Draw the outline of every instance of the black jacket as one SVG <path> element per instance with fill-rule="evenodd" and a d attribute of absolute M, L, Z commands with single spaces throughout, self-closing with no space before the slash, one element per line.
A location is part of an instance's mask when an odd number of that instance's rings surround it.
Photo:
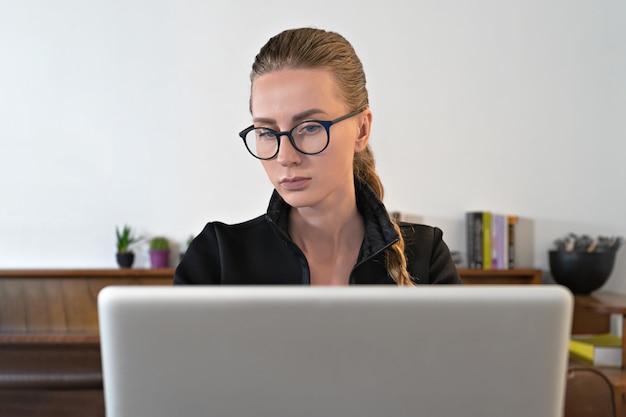
<path fill-rule="evenodd" d="M 204 229 L 192 242 L 175 272 L 174 284 L 310 285 L 309 268 L 304 254 L 290 238 L 287 232 L 289 205 L 274 191 L 266 214 L 241 224 L 229 225 L 219 222 L 208 223 Z M 399 239 L 383 204 L 368 185 L 356 181 L 357 206 L 364 219 L 366 230 L 357 261 L 350 275 L 350 284 L 396 284 L 386 270 L 383 251 Z M 408 269 L 416 284 L 456 284 L 461 282 L 440 229 L 422 225 L 399 223 L 404 237 Z"/>

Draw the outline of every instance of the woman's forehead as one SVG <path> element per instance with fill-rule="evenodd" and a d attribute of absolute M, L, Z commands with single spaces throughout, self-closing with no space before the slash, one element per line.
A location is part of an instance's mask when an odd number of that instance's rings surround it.
<path fill-rule="evenodd" d="M 299 114 L 312 111 L 312 109 L 317 109 L 319 113 L 330 113 L 345 106 L 339 96 L 335 78 L 330 71 L 322 69 L 284 69 L 271 72 L 257 77 L 253 83 L 251 94 L 251 110 L 254 118 L 295 117 Z"/>

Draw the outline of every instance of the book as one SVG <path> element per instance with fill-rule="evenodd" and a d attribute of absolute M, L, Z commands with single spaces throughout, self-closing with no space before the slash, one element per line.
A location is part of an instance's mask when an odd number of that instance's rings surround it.
<path fill-rule="evenodd" d="M 570 357 L 574 359 L 593 366 L 621 367 L 622 363 L 622 338 L 613 334 L 606 333 L 589 336 L 575 336 L 570 339 L 569 346 Z"/>
<path fill-rule="evenodd" d="M 516 241 L 519 234 L 517 228 L 519 218 L 515 215 L 486 211 L 469 211 L 465 213 L 466 230 L 467 267 L 471 269 L 500 270 L 512 269 L 517 266 L 517 245 Z"/>
<path fill-rule="evenodd" d="M 483 218 L 482 212 L 467 212 L 466 215 L 467 248 L 468 268 L 475 269 L 483 269 L 483 228 L 482 224 Z"/>
<path fill-rule="evenodd" d="M 501 214 L 493 213 L 492 216 L 492 240 L 491 244 L 492 248 L 492 269 L 499 270 L 508 269 L 508 257 L 505 248 L 508 235 L 508 227 L 505 227 L 506 219 L 507 216 Z"/>
<path fill-rule="evenodd" d="M 518 217 L 514 215 L 508 215 L 508 237 L 507 242 L 508 248 L 507 252 L 508 264 L 508 269 L 513 269 L 515 266 L 515 250 L 516 244 L 515 246 L 516 236 L 516 225 L 518 221 Z"/>
<path fill-rule="evenodd" d="M 507 216 L 503 215 L 498 215 L 497 220 L 498 247 L 499 258 L 498 261 L 498 269 L 508 269 L 508 259 L 506 247 L 508 246 L 508 233 Z"/>
<path fill-rule="evenodd" d="M 483 269 L 487 270 L 492 269 L 492 216 L 491 212 L 486 211 L 482 213 L 482 225 L 483 231 L 482 235 L 483 255 Z"/>

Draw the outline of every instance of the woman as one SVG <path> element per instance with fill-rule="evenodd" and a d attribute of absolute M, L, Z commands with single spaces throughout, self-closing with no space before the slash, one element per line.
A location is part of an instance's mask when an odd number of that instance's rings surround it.
<path fill-rule="evenodd" d="M 348 41 L 338 34 L 317 29 L 305 28 L 285 31 L 272 38 L 260 51 L 252 67 L 250 109 L 254 124 L 240 133 L 249 152 L 260 160 L 275 189 L 266 214 L 235 226 L 213 221 L 194 239 L 175 273 L 174 284 L 333 285 L 366 284 L 390 284 L 405 285 L 461 282 L 439 229 L 426 226 L 392 222 L 382 202 L 383 187 L 374 167 L 374 158 L 368 143 L 372 120 L 362 65 Z"/>

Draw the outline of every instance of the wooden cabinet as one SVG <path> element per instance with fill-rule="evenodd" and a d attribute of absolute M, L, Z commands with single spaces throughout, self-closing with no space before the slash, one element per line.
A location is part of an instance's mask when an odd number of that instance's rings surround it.
<path fill-rule="evenodd" d="M 461 269 L 457 270 L 462 279 L 464 284 L 475 285 L 492 285 L 496 284 L 500 285 L 505 284 L 513 285 L 530 284 L 542 284 L 542 272 L 538 269 L 517 269 L 499 270 Z"/>
<path fill-rule="evenodd" d="M 105 417 L 102 380 L 97 308 L 97 295 L 102 288 L 109 285 L 172 285 L 174 269 L 59 270 L 0 270 L 0 416 L 30 417 Z"/>
<path fill-rule="evenodd" d="M 6 373 L 0 376 L 0 415 L 14 415 L 33 417 L 103 417 L 104 413 L 97 313 L 97 293 L 107 285 L 172 285 L 174 269 L 62 270 L 0 270 L 0 369 Z M 626 314 L 626 296 L 602 293 L 591 296 L 575 296 L 573 333 L 598 332 L 608 331 L 610 314 Z M 541 269 L 486 270 L 459 269 L 459 273 L 466 284 L 541 284 Z M 600 369 L 611 382 L 618 415 L 626 415 L 626 372 L 619 369 Z"/>
<path fill-rule="evenodd" d="M 174 270 L 170 269 L 122 269 L 100 270 L 93 269 L 61 270 L 0 270 L 0 340 L 21 335 L 39 335 L 47 333 L 60 333 L 64 335 L 98 335 L 97 296 L 102 288 L 109 285 L 172 285 Z"/>

